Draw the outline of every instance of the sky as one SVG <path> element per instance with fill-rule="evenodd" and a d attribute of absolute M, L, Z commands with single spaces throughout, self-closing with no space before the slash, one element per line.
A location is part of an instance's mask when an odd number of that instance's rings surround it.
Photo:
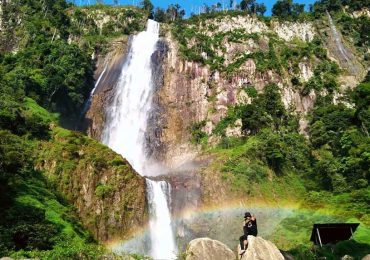
<path fill-rule="evenodd" d="M 224 4 L 227 8 L 229 6 L 230 0 L 187 0 L 189 1 L 183 0 L 184 1 L 178 0 L 151 0 L 155 7 L 159 7 L 164 8 L 171 4 L 178 4 L 184 8 L 186 12 L 187 17 L 193 12 L 198 9 L 205 4 L 210 5 L 210 6 L 219 2 Z M 257 2 L 266 4 L 267 10 L 266 15 L 271 15 L 271 9 L 274 4 L 277 0 L 257 0 Z M 132 4 L 138 5 L 142 0 L 118 0 L 119 4 L 123 5 Z M 313 3 L 317 0 L 294 0 L 295 4 L 296 3 L 306 4 L 306 8 L 308 9 L 308 5 Z M 81 4 L 94 3 L 96 0 L 75 0 L 76 4 Z M 112 4 L 114 0 L 102 0 L 107 4 Z M 237 4 L 242 0 L 236 0 Z"/>

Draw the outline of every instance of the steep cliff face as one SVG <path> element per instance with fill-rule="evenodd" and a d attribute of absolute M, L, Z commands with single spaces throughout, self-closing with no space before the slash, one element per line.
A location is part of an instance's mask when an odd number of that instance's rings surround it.
<path fill-rule="evenodd" d="M 276 83 L 280 88 L 286 108 L 292 108 L 298 113 L 304 114 L 313 106 L 316 96 L 313 91 L 307 95 L 301 95 L 300 90 L 292 85 L 291 80 L 292 69 L 301 82 L 307 82 L 313 75 L 313 68 L 319 61 L 304 56 L 297 62 L 288 65 L 287 69 L 275 69 L 263 64 L 263 59 L 268 59 L 272 44 L 276 42 L 283 46 L 296 46 L 291 41 L 299 41 L 303 44 L 309 44 L 317 34 L 312 23 L 282 23 L 275 21 L 269 26 L 256 18 L 248 16 L 239 16 L 220 18 L 188 25 L 183 25 L 188 32 L 193 35 L 185 39 L 185 43 L 171 33 L 167 33 L 165 39 L 168 45 L 168 50 L 164 65 L 164 84 L 158 93 L 159 101 L 164 107 L 161 141 L 165 148 L 165 160 L 169 165 L 174 166 L 194 157 L 197 149 L 191 143 L 191 127 L 198 122 L 204 122 L 203 131 L 211 136 L 216 126 L 226 115 L 229 107 L 250 102 L 246 89 L 250 86 L 255 88 L 258 92 L 262 92 L 266 84 Z M 226 129 L 227 136 L 239 136 L 241 129 L 241 121 L 236 121 Z M 203 61 L 193 61 L 189 56 L 184 58 L 184 48 L 190 51 L 199 52 Z M 212 38 L 219 41 L 211 43 L 208 52 L 200 50 L 201 39 L 205 41 Z"/>
<path fill-rule="evenodd" d="M 167 54 L 163 64 L 164 83 L 158 94 L 158 102 L 164 109 L 161 119 L 162 125 L 160 138 L 163 145 L 163 157 L 169 166 L 176 166 L 196 156 L 197 148 L 191 142 L 194 125 L 209 136 L 208 143 L 212 144 L 217 143 L 218 138 L 215 130 L 222 119 L 226 117 L 231 107 L 251 103 L 251 89 L 255 89 L 258 93 L 262 93 L 266 85 L 275 84 L 279 87 L 284 105 L 287 110 L 299 116 L 301 134 L 307 131 L 306 115 L 314 105 L 318 95 L 326 95 L 330 92 L 340 92 L 356 84 L 364 75 L 364 69 L 355 55 L 348 49 L 352 66 L 351 69 L 343 62 L 337 46 L 329 43 L 336 40 L 328 23 L 325 27 L 331 37 L 327 41 L 323 36 L 322 27 L 318 28 L 314 22 L 283 22 L 274 19 L 268 23 L 255 17 L 245 15 L 240 16 L 221 15 L 215 18 L 196 17 L 184 22 L 180 26 L 165 34 L 164 39 L 168 46 Z M 317 79 L 322 80 L 324 77 L 321 71 L 325 64 L 330 64 L 331 60 L 337 61 L 343 70 L 339 89 L 333 90 L 318 87 Z M 241 120 L 235 120 L 226 126 L 225 136 L 241 136 Z M 326 51 L 322 42 L 333 47 Z M 345 77 L 349 71 L 351 78 Z"/>
<path fill-rule="evenodd" d="M 110 102 L 113 97 L 114 99 L 114 94 L 113 90 L 119 79 L 121 71 L 126 55 L 129 43 L 129 37 L 121 37 L 111 42 L 110 47 L 106 53 L 99 54 L 97 57 L 97 63 L 94 77 L 96 81 L 94 91 L 91 97 L 90 103 L 84 119 L 83 126 L 82 126 L 87 132 L 89 136 L 99 141 L 104 127 L 105 117 L 105 108 Z"/>
<path fill-rule="evenodd" d="M 353 87 L 366 76 L 366 71 L 364 67 L 356 56 L 356 52 L 354 47 L 347 43 L 344 39 L 340 31 L 329 12 L 327 12 L 327 21 L 324 21 L 326 26 L 322 28 L 322 24 L 317 26 L 320 28 L 320 33 L 329 37 L 324 37 L 326 46 L 329 52 L 330 58 L 336 61 L 344 71 L 342 78 L 342 84 L 347 87 Z"/>
<path fill-rule="evenodd" d="M 203 132 L 209 136 L 209 144 L 216 144 L 219 138 L 214 131 L 222 119 L 226 117 L 230 107 L 251 103 L 250 87 L 259 93 L 263 92 L 265 85 L 276 84 L 279 88 L 285 108 L 299 116 L 300 131 L 304 134 L 307 130 L 306 114 L 313 106 L 318 95 L 327 95 L 326 89 L 315 89 L 316 79 L 322 77 L 318 71 L 330 60 L 321 44 L 322 30 L 312 22 L 285 22 L 274 20 L 268 22 L 248 15 L 238 16 L 223 15 L 219 17 L 203 19 L 199 18 L 183 22 L 181 26 L 163 30 L 163 41 L 159 43 L 158 50 L 153 57 L 153 64 L 155 71 L 156 93 L 149 123 L 148 137 L 148 151 L 152 156 L 164 161 L 167 165 L 174 168 L 197 155 L 198 147 L 191 142 L 194 125 L 199 124 Z M 124 59 L 122 48 L 118 52 L 114 46 L 105 57 L 101 56 L 98 60 L 97 79 L 106 66 L 108 73 L 102 76 L 92 99 L 92 105 L 87 114 L 89 135 L 99 140 L 104 122 L 104 106 L 111 97 L 111 91 L 119 76 L 118 70 Z M 241 120 L 236 120 L 225 127 L 226 136 L 240 136 L 242 127 Z M 348 80 L 343 80 L 340 92 L 349 86 Z M 352 86 L 363 76 L 351 77 Z M 328 52 L 334 57 L 336 52 Z"/>
<path fill-rule="evenodd" d="M 59 128 L 53 128 L 53 137 L 51 141 L 41 143 L 37 157 L 37 169 L 44 171 L 47 178 L 58 191 L 65 195 L 69 202 L 75 206 L 83 224 L 90 230 L 96 240 L 105 241 L 118 237 L 122 238 L 139 228 L 146 222 L 146 215 L 145 180 L 134 171 L 126 160 L 106 147 L 93 140 L 82 135 Z"/>

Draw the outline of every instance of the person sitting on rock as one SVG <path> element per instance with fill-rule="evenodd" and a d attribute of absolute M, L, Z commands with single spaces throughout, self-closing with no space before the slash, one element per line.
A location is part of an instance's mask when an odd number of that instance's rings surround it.
<path fill-rule="evenodd" d="M 247 212 L 244 214 L 244 218 L 243 227 L 244 235 L 239 238 L 240 241 L 241 255 L 244 254 L 248 244 L 248 240 L 247 239 L 248 235 L 257 236 L 258 231 L 257 230 L 257 222 L 256 217 L 251 215 L 251 213 Z"/>

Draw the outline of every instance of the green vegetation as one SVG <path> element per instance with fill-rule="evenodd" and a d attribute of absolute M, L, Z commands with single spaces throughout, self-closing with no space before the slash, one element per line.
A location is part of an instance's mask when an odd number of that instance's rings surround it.
<path fill-rule="evenodd" d="M 63 257 L 72 258 L 82 253 L 89 257 L 104 252 L 96 244 L 92 244 L 92 240 L 90 236 L 81 226 L 73 208 L 64 200 L 62 195 L 52 190 L 41 172 L 34 170 L 34 157 L 40 138 L 47 138 L 45 134 L 40 137 L 39 131 L 30 131 L 22 135 L 16 135 L 7 130 L 0 130 L 0 175 L 0 190 L 2 195 L 0 201 L 0 256 L 11 255 L 17 257 L 39 257 L 46 259 Z M 38 106 L 32 100 L 27 100 L 28 106 L 27 113 L 45 128 L 44 120 L 53 119 L 53 115 L 47 114 L 45 110 Z"/>
<path fill-rule="evenodd" d="M 223 136 L 218 146 L 207 151 L 218 157 L 213 166 L 220 169 L 221 178 L 230 184 L 229 189 L 237 194 L 251 194 L 249 200 L 278 201 L 301 201 L 301 207 L 308 210 L 307 214 L 299 215 L 284 220 L 276 231 L 276 237 L 272 238 L 279 247 L 289 251 L 299 259 L 315 259 L 320 256 L 325 256 L 331 259 L 348 254 L 360 259 L 367 254 L 370 247 L 369 191 L 370 141 L 369 134 L 370 110 L 370 81 L 366 80 L 351 91 L 337 104 L 333 104 L 330 95 L 320 96 L 309 116 L 309 139 L 298 133 L 297 119 L 284 109 L 278 89 L 275 85 L 267 85 L 263 94 L 254 95 L 251 104 L 235 107 L 216 127 L 215 134 L 223 134 L 219 129 L 224 129 L 238 118 L 242 118 L 244 135 L 240 138 Z M 326 221 L 333 222 L 361 222 L 354 240 L 343 242 L 333 246 L 312 251 L 308 239 L 313 223 Z M 332 217 L 326 219 L 325 213 L 329 213 Z M 325 65 L 331 67 L 332 63 Z"/>
<path fill-rule="evenodd" d="M 274 5 L 272 9 L 272 15 L 275 16 L 286 19 L 291 17 L 294 18 L 298 18 L 304 11 L 304 4 L 293 3 L 293 0 L 278 0 Z"/>
<path fill-rule="evenodd" d="M 113 7 L 102 5 L 97 5 L 81 8 L 75 7 L 70 10 L 71 24 L 70 32 L 72 36 L 78 38 L 79 44 L 92 50 L 95 48 L 101 48 L 108 42 L 110 38 L 119 37 L 123 35 L 128 35 L 143 30 L 145 23 L 145 12 L 139 9 L 132 7 Z M 99 22 L 103 23 L 102 27 L 98 27 Z M 107 21 L 103 22 L 104 17 Z"/>
<path fill-rule="evenodd" d="M 49 154 L 62 146 L 54 137 L 69 138 L 70 143 L 63 146 L 65 154 L 72 152 L 76 155 L 76 147 L 84 142 L 93 142 L 81 134 L 74 134 L 67 130 L 57 127 L 60 122 L 67 126 L 72 126 L 73 121 L 78 118 L 82 107 L 93 86 L 93 76 L 94 64 L 91 58 L 91 46 L 68 42 L 69 37 L 93 37 L 117 35 L 115 31 L 107 25 L 101 32 L 96 31 L 91 19 L 83 10 L 72 6 L 63 0 L 53 1 L 15 0 L 3 5 L 2 24 L 0 47 L 0 204 L 0 256 L 11 256 L 17 258 L 60 259 L 95 259 L 106 253 L 105 249 L 98 245 L 82 225 L 74 207 L 70 205 L 67 194 L 60 194 L 54 182 L 55 178 L 39 170 L 46 157 L 42 158 L 42 148 L 46 144 L 50 144 Z M 139 28 L 138 21 L 141 17 L 135 9 L 123 9 L 121 21 L 131 20 L 120 29 L 128 34 Z M 121 158 L 106 162 L 101 160 L 102 167 L 113 165 L 123 172 L 127 171 L 127 166 Z M 106 197 L 112 190 L 108 184 L 96 188 L 97 196 Z M 61 174 L 65 171 L 71 170 L 74 166 L 71 161 L 67 160 L 58 165 Z M 99 165 L 98 158 L 89 158 L 94 160 Z M 80 27 L 76 28 L 76 20 Z M 90 157 L 96 156 L 93 152 Z M 92 44 L 99 43 L 94 40 Z"/>
<path fill-rule="evenodd" d="M 364 8 L 369 8 L 370 6 L 370 2 L 367 0 L 320 0 L 316 2 L 315 2 L 313 6 L 312 7 L 312 11 L 316 14 L 324 13 L 327 11 L 340 11 L 344 8 L 348 9 L 350 12 L 363 9 Z"/>
<path fill-rule="evenodd" d="M 92 184 L 93 195 L 104 201 L 117 191 L 117 184 L 124 185 L 128 194 L 122 202 L 126 214 L 134 215 L 132 204 L 135 199 L 127 182 L 135 176 L 128 164 L 105 147 L 81 134 L 61 128 L 57 124 L 72 127 L 93 86 L 94 63 L 91 59 L 91 53 L 104 53 L 110 40 L 122 36 L 126 39 L 131 34 L 143 29 L 147 16 L 172 25 L 172 33 L 178 41 L 183 58 L 209 66 L 212 72 L 219 71 L 226 79 L 244 72 L 243 66 L 248 60 L 255 63 L 257 73 L 271 72 L 276 76 L 288 80 L 304 96 L 315 90 L 318 100 L 309 115 L 308 138 L 298 133 L 298 118 L 283 106 L 279 86 L 268 83 L 260 94 L 250 85 L 243 88 L 252 102 L 229 107 L 227 115 L 215 126 L 212 134 L 220 137 L 219 146 L 207 150 L 218 158 L 215 163 L 222 179 L 230 184 L 230 190 L 238 194 L 255 196 L 269 201 L 286 200 L 299 200 L 308 212 L 285 220 L 280 227 L 288 239 L 279 244 L 301 259 L 313 259 L 317 256 L 325 256 L 329 259 L 349 254 L 359 258 L 368 252 L 370 240 L 370 195 L 369 191 L 370 145 L 370 77 L 333 104 L 333 95 L 339 88 L 338 77 L 341 72 L 337 64 L 328 58 L 323 42 L 317 37 L 311 42 L 295 39 L 287 43 L 272 33 L 246 33 L 244 29 L 221 30 L 218 23 L 225 19 L 251 15 L 269 29 L 273 21 L 321 18 L 327 10 L 332 13 L 338 27 L 363 56 L 365 61 L 369 60 L 369 18 L 365 16 L 356 18 L 349 13 L 369 6 L 369 1 L 321 0 L 313 5 L 310 14 L 305 14 L 303 6 L 290 0 L 279 0 L 271 11 L 276 18 L 264 18 L 265 7 L 253 0 L 242 0 L 238 10 L 222 11 L 219 4 L 206 9 L 206 13 L 183 20 L 185 12 L 179 5 L 170 5 L 166 10 L 154 7 L 149 0 L 143 1 L 142 8 L 96 5 L 89 7 L 77 7 L 64 1 L 11 0 L 2 6 L 0 42 L 0 255 L 22 258 L 58 259 L 95 259 L 106 253 L 94 240 L 82 225 L 74 207 L 68 204 L 80 195 L 70 179 L 76 170 L 92 164 L 92 180 L 103 170 L 112 169 L 116 175 L 106 182 L 99 180 Z M 310 228 L 309 222 L 332 220 L 361 221 L 361 225 L 354 239 L 315 252 L 309 249 L 306 239 Z M 206 120 L 193 125 L 190 129 L 194 142 L 206 148 L 209 136 L 203 131 Z M 302 60 L 314 69 L 314 75 L 306 82 L 300 82 L 299 67 Z M 242 138 L 226 137 L 226 128 L 234 125 L 239 118 L 242 123 Z M 93 214 L 86 217 L 90 229 L 99 223 Z M 44 163 L 53 159 L 56 163 L 46 175 Z M 326 210 L 335 216 L 329 219 L 322 216 Z M 234 53 L 226 49 L 228 45 L 236 46 Z M 215 97 L 211 96 L 208 101 L 214 101 Z"/>

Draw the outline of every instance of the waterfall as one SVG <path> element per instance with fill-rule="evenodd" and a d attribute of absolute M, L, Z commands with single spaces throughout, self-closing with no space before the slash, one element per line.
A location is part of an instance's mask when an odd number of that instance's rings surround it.
<path fill-rule="evenodd" d="M 328 18 L 330 27 L 333 34 L 334 40 L 338 49 L 340 52 L 342 56 L 347 62 L 349 61 L 349 57 L 348 56 L 347 51 L 344 47 L 339 34 L 337 30 L 335 25 L 334 24 L 333 20 L 329 12 L 327 11 Z"/>
<path fill-rule="evenodd" d="M 169 210 L 168 210 L 170 202 L 168 200 L 170 192 L 170 187 L 168 183 L 164 181 L 153 181 L 148 179 L 146 180 L 147 186 L 147 198 L 149 202 L 149 212 L 151 216 L 150 223 L 150 233 L 152 244 L 152 249 L 150 255 L 155 259 L 175 259 L 176 255 L 174 250 L 175 246 L 172 228 L 171 227 L 171 218 Z"/>
<path fill-rule="evenodd" d="M 341 36 L 337 29 L 329 12 L 327 11 L 326 11 L 332 35 L 334 39 L 334 43 L 339 55 L 348 68 L 348 69 L 353 75 L 357 75 L 359 72 L 359 70 L 352 60 L 356 59 L 353 56 L 347 49 L 343 44 Z"/>
<path fill-rule="evenodd" d="M 154 86 L 152 78 L 152 69 L 151 58 L 156 49 L 157 43 L 159 36 L 159 23 L 148 19 L 146 30 L 133 37 L 125 63 L 123 64 L 120 77 L 115 88 L 115 95 L 111 103 L 106 109 L 106 114 L 107 118 L 102 136 L 102 142 L 127 159 L 134 169 L 142 176 L 155 175 L 148 170 L 149 159 L 145 150 L 145 144 L 146 140 L 145 135 L 147 128 L 148 117 L 152 107 L 152 99 Z M 172 229 L 169 198 L 170 194 L 170 185 L 164 181 L 157 181 L 146 179 L 147 191 L 147 197 L 149 205 L 150 220 L 151 256 L 157 259 L 174 259 L 176 250 Z"/>
<path fill-rule="evenodd" d="M 108 67 L 108 64 L 106 63 L 103 70 L 99 76 L 96 82 L 95 83 L 94 87 L 90 93 L 90 95 L 86 102 L 85 103 L 82 110 L 81 117 L 85 116 L 85 115 L 89 108 L 90 107 L 93 96 L 100 82 L 106 71 Z"/>
<path fill-rule="evenodd" d="M 107 118 L 105 128 L 103 132 L 102 141 L 115 151 L 127 159 L 136 171 L 142 175 L 145 175 L 146 155 L 144 147 L 145 145 L 145 134 L 147 126 L 148 115 L 151 110 L 153 89 L 151 62 L 151 55 L 155 52 L 159 34 L 159 24 L 149 19 L 146 30 L 133 37 L 127 59 L 123 65 L 120 77 L 116 87 L 116 91 L 113 102 L 106 110 Z"/>

